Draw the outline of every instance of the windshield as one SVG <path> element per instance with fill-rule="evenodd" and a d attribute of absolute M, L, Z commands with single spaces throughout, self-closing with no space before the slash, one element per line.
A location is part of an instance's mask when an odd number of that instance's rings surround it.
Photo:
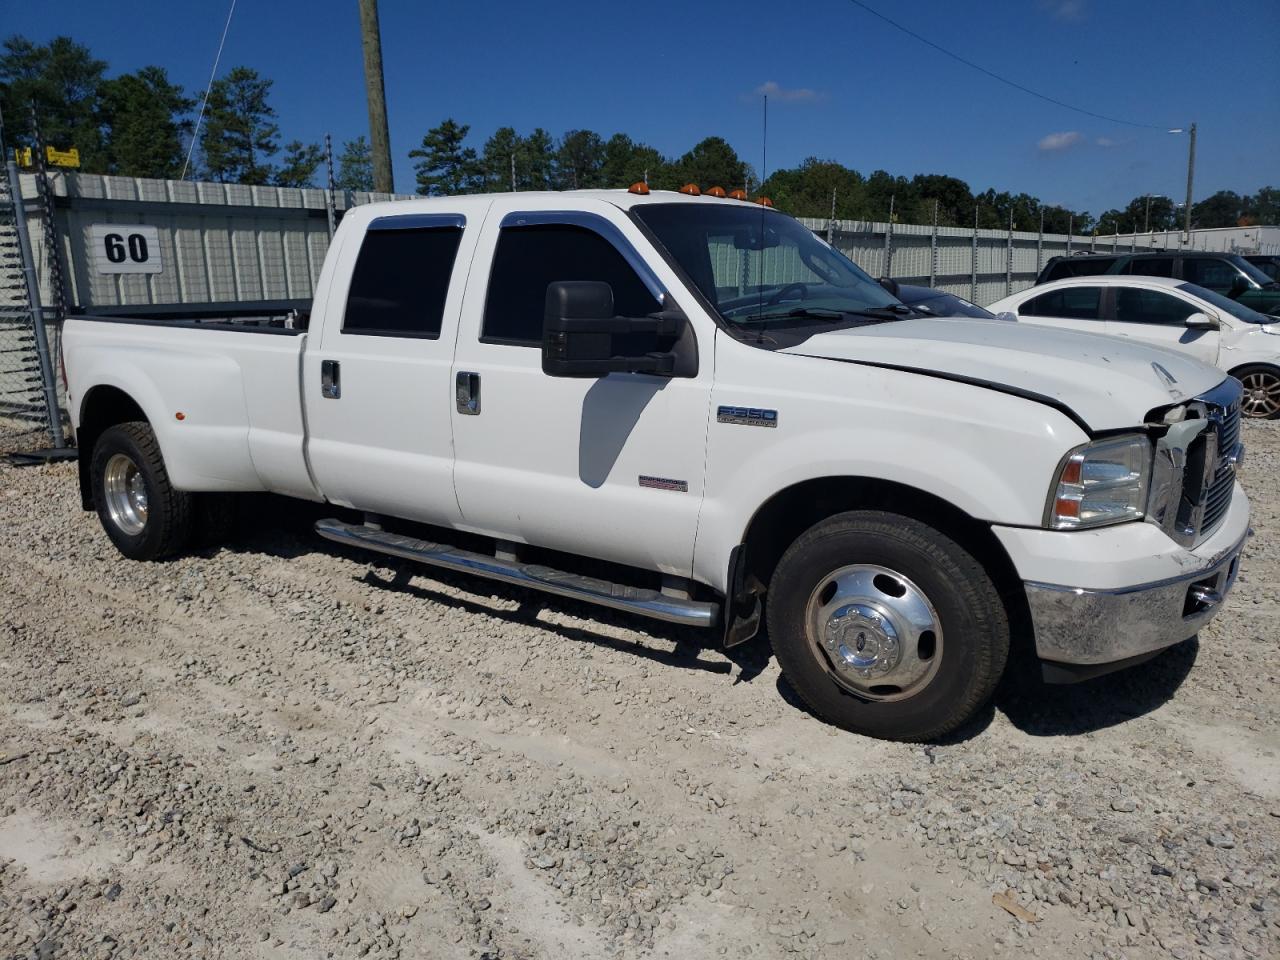
<path fill-rule="evenodd" d="M 1218 309 L 1228 313 L 1235 318 L 1248 323 L 1265 324 L 1275 322 L 1271 319 L 1227 297 L 1206 288 L 1190 283 L 1179 284 L 1179 289 L 1207 302 Z"/>
<path fill-rule="evenodd" d="M 849 315 L 881 321 L 911 315 L 900 302 L 843 255 L 829 247 L 795 219 L 762 206 L 683 202 L 664 204 L 642 204 L 632 208 L 632 214 L 652 232 L 726 322 L 743 327 L 775 326 L 781 323 L 839 322 Z"/>

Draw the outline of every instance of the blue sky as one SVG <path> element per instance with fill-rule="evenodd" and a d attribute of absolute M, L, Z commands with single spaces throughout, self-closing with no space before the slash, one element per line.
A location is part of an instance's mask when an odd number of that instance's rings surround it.
<path fill-rule="evenodd" d="M 712 133 L 727 138 L 757 169 L 761 163 L 760 90 L 770 84 L 768 166 L 793 165 L 809 155 L 838 160 L 865 173 L 881 167 L 895 174 L 946 173 L 965 179 L 973 187 L 1022 191 L 1096 215 L 1143 193 L 1185 195 L 1187 137 L 1096 120 L 1022 94 L 948 59 L 843 0 L 618 3 L 608 0 L 525 3 L 486 0 L 380 0 L 383 45 L 397 189 L 409 193 L 414 183 L 408 153 L 427 129 L 449 115 L 472 126 L 471 141 L 478 149 L 496 127 L 623 131 L 675 156 Z M 1199 123 L 1196 198 L 1224 188 L 1247 192 L 1280 183 L 1280 5 L 1273 0 L 1161 0 L 1023 0 L 964 4 L 942 0 L 866 0 L 875 8 L 942 45 L 1034 89 L 1089 110 L 1164 127 Z M 244 63 L 272 78 L 282 140 L 349 139 L 367 131 L 356 0 L 238 0 L 220 71 Z M 124 5 L 64 0 L 58 3 L 8 4 L 3 28 L 41 42 L 63 32 L 87 44 L 118 73 L 156 62 L 191 93 L 203 92 L 229 4 L 135 0 Z"/>

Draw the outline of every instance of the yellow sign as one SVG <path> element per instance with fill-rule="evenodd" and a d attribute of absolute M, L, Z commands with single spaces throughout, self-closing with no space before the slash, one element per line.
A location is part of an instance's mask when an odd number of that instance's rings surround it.
<path fill-rule="evenodd" d="M 25 148 L 14 148 L 15 159 L 19 166 L 28 167 L 32 166 L 32 150 L 29 146 Z"/>
<path fill-rule="evenodd" d="M 79 168 L 80 164 L 80 157 L 77 148 L 73 147 L 65 151 L 60 151 L 50 146 L 46 146 L 46 156 L 48 163 L 57 166 Z"/>

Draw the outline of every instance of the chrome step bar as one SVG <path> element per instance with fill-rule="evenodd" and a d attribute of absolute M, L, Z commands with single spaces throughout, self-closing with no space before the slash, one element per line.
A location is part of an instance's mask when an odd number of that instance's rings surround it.
<path fill-rule="evenodd" d="M 496 557 L 384 531 L 367 525 L 351 524 L 335 519 L 318 520 L 314 528 L 319 535 L 332 541 L 434 566 L 538 590 L 667 622 L 699 627 L 714 627 L 720 619 L 720 603 L 699 601 L 669 596 L 655 590 L 634 587 L 562 571 L 545 566 Z"/>

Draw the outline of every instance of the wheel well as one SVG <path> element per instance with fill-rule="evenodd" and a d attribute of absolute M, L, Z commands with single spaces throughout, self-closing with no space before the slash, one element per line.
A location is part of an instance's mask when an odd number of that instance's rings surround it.
<path fill-rule="evenodd" d="M 1280 375 L 1280 366 L 1273 363 L 1261 362 L 1251 362 L 1249 363 L 1241 364 L 1229 371 L 1229 375 L 1239 379 L 1238 374 L 1241 372 L 1258 368 L 1272 371 Z"/>
<path fill-rule="evenodd" d="M 763 594 L 782 554 L 806 529 L 834 514 L 857 509 L 882 510 L 907 516 L 930 525 L 968 550 L 986 569 L 1004 601 L 1014 638 L 1030 636 L 1030 617 L 1022 581 L 1008 555 L 988 524 L 976 519 L 939 497 L 906 485 L 873 478 L 831 477 L 805 481 L 778 492 L 755 512 L 745 535 L 746 585 L 749 590 Z"/>
<path fill-rule="evenodd" d="M 92 510 L 94 506 L 90 477 L 90 468 L 94 447 L 100 435 L 110 427 L 120 423 L 135 421 L 149 422 L 147 416 L 135 400 L 122 390 L 112 386 L 103 385 L 92 388 L 81 403 L 79 425 L 76 432 L 80 489 L 83 509 Z"/>

